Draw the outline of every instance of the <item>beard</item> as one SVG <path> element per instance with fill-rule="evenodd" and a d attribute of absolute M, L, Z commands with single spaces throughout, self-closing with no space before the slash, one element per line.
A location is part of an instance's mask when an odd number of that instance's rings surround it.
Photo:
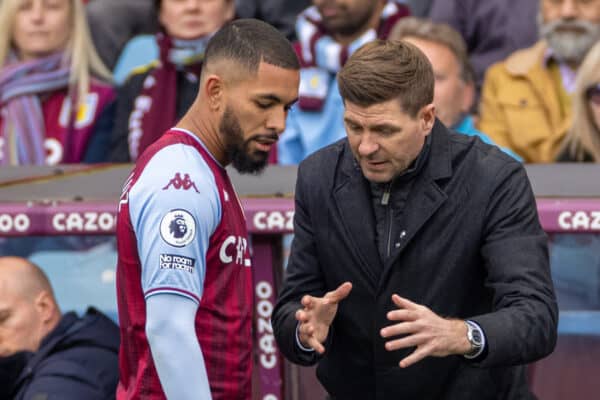
<path fill-rule="evenodd" d="M 363 9 L 350 11 L 343 5 L 338 18 L 332 19 L 326 17 L 322 17 L 322 23 L 329 32 L 346 36 L 353 35 L 362 30 L 367 26 L 377 8 L 377 1 L 367 0 L 372 3 Z M 335 0 L 331 2 L 335 4 Z"/>
<path fill-rule="evenodd" d="M 237 118 L 229 107 L 227 107 L 221 120 L 219 128 L 224 137 L 225 149 L 226 155 L 236 170 L 241 173 L 258 174 L 265 168 L 268 162 L 269 153 L 260 150 L 250 151 L 250 143 L 254 140 L 260 139 L 262 137 L 272 140 L 277 141 L 278 137 L 276 134 L 268 135 L 255 135 L 245 140 L 243 131 Z"/>
<path fill-rule="evenodd" d="M 564 62 L 572 62 L 578 64 L 582 61 L 588 51 L 600 38 L 600 24 L 582 20 L 566 20 L 562 19 L 549 22 L 543 22 L 539 16 L 538 21 L 540 37 L 546 40 L 558 60 Z"/>

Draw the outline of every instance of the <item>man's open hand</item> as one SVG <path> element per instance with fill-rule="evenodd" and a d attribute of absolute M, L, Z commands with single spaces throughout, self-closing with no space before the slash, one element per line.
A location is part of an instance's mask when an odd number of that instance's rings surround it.
<path fill-rule="evenodd" d="M 454 354 L 467 354 L 471 349 L 467 336 L 467 328 L 464 320 L 442 318 L 426 307 L 412 302 L 395 294 L 391 298 L 398 309 L 388 312 L 387 316 L 389 320 L 397 323 L 386 327 L 381 330 L 381 336 L 386 339 L 402 335 L 401 338 L 388 340 L 385 345 L 387 351 L 392 351 L 412 347 L 417 347 L 410 355 L 400 361 L 400 367 L 405 368 L 418 362 L 428 356 L 443 357 Z"/>
<path fill-rule="evenodd" d="M 345 282 L 336 289 L 327 293 L 322 297 L 314 297 L 306 294 L 301 301 L 303 308 L 298 310 L 295 315 L 300 324 L 298 329 L 300 342 L 306 347 L 313 349 L 321 354 L 326 350 L 323 345 L 328 335 L 330 326 L 337 312 L 339 302 L 348 296 L 352 288 L 351 282 Z"/>

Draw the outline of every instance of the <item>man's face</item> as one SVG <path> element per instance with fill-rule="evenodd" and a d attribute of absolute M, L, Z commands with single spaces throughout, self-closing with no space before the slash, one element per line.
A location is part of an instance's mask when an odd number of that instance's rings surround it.
<path fill-rule="evenodd" d="M 281 68 L 261 61 L 257 74 L 231 85 L 228 90 L 226 107 L 220 122 L 220 130 L 223 135 L 227 154 L 234 167 L 240 172 L 254 173 L 263 169 L 268 161 L 269 153 L 284 130 L 288 111 L 292 104 L 297 100 L 299 81 L 299 71 Z"/>
<path fill-rule="evenodd" d="M 313 0 L 313 3 L 317 8 L 322 17 L 323 23 L 330 32 L 346 35 L 351 35 L 361 30 L 367 25 L 381 2 L 381 0 Z"/>
<path fill-rule="evenodd" d="M 170 36 L 180 39 L 195 39 L 204 37 L 215 32 L 228 21 L 232 19 L 234 15 L 234 0 L 162 0 L 159 13 L 159 22 Z"/>
<path fill-rule="evenodd" d="M 27 299 L 22 295 L 17 294 L 13 289 L 12 284 L 0 278 L 0 357 L 8 356 L 20 351 L 37 351 L 43 335 L 43 328 L 42 317 L 39 310 L 36 306 L 36 299 Z"/>
<path fill-rule="evenodd" d="M 600 39 L 600 0 L 542 0 L 540 6 L 540 37 L 546 39 L 557 57 L 562 61 L 579 63 L 594 43 Z"/>
<path fill-rule="evenodd" d="M 427 57 L 432 65 L 435 77 L 434 96 L 434 103 L 436 110 L 436 115 L 447 127 L 452 127 L 460 122 L 464 114 L 468 112 L 474 100 L 474 87 L 472 83 L 468 84 L 464 81 L 461 75 L 462 71 L 458 60 L 451 50 L 442 44 L 414 37 L 406 37 L 402 39 L 413 44 L 421 50 Z"/>
<path fill-rule="evenodd" d="M 427 135 L 429 135 L 435 119 L 434 106 L 430 105 L 424 107 L 414 119 L 402 110 L 399 100 L 394 99 L 386 102 L 364 107 L 349 102 L 345 103 L 344 122 L 350 146 L 355 157 L 361 168 L 363 174 L 369 181 L 379 183 L 388 182 L 406 170 L 416 158 L 423 147 Z"/>
<path fill-rule="evenodd" d="M 72 30 L 71 11 L 71 0 L 21 0 L 15 16 L 12 36 L 12 40 L 21 60 L 27 60 L 41 58 L 64 49 L 67 43 Z"/>

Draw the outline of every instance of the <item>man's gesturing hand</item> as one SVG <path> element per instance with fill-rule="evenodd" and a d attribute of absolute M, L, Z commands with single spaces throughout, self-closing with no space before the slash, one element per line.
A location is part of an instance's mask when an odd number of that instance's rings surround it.
<path fill-rule="evenodd" d="M 330 326 L 336 314 L 339 302 L 348 296 L 352 288 L 351 282 L 345 282 L 336 289 L 327 293 L 322 297 L 315 297 L 306 295 L 302 298 L 301 303 L 304 308 L 298 310 L 295 315 L 300 324 L 298 329 L 300 342 L 306 347 L 313 349 L 322 355 L 325 350 L 323 344 L 327 337 Z"/>
<path fill-rule="evenodd" d="M 426 307 L 412 302 L 394 294 L 391 299 L 399 309 L 391 311 L 386 315 L 390 321 L 399 322 L 382 329 L 380 334 L 384 339 L 402 335 L 399 339 L 390 340 L 385 344 L 386 350 L 391 351 L 412 347 L 417 347 L 410 355 L 400 361 L 400 367 L 405 368 L 429 356 L 442 357 L 454 354 L 466 354 L 472 349 L 467 337 L 467 328 L 465 322 L 461 320 L 442 318 Z"/>

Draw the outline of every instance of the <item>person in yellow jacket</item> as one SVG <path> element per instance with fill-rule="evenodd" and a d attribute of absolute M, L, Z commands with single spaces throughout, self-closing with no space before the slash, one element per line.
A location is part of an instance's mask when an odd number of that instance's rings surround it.
<path fill-rule="evenodd" d="M 527 163 L 553 162 L 571 122 L 571 101 L 570 96 L 573 91 L 576 71 L 580 63 L 591 46 L 600 39 L 600 0 L 583 1 L 579 0 L 540 0 L 539 22 L 541 40 L 532 47 L 515 52 L 504 61 L 493 66 L 487 72 L 483 88 L 478 129 L 488 134 L 494 142 L 503 147 L 507 147 L 519 154 Z"/>

